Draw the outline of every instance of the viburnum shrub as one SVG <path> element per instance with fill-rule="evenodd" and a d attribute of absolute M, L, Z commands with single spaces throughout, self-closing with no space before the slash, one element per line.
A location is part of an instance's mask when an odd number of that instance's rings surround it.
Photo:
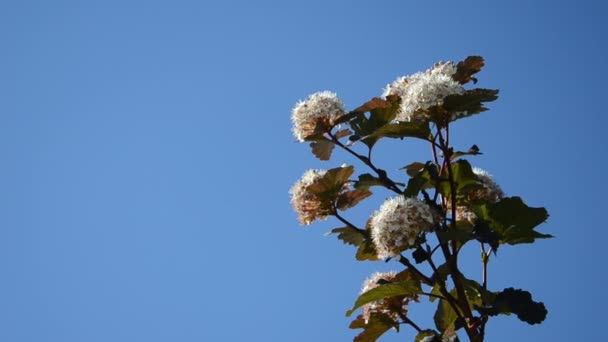
<path fill-rule="evenodd" d="M 476 88 L 468 90 L 465 85 L 478 82 L 473 76 L 485 65 L 481 57 L 471 56 L 459 63 L 441 62 L 426 71 L 398 78 L 386 87 L 381 98 L 374 98 L 352 111 L 346 111 L 344 103 L 332 92 L 319 92 L 296 104 L 292 113 L 293 133 L 298 141 L 309 143 L 315 156 L 322 160 L 329 160 L 335 147 L 341 148 L 370 170 L 353 178 L 354 166 L 345 165 L 327 170 L 307 170 L 290 190 L 292 205 L 303 225 L 333 217 L 343 225 L 330 231 L 344 242 L 356 246 L 356 260 L 396 260 L 404 269 L 399 272 L 375 273 L 366 280 L 352 309 L 347 311 L 348 316 L 361 308 L 361 314 L 351 323 L 350 328 L 364 330 L 353 339 L 358 342 L 375 341 L 388 330 L 406 324 L 417 331 L 415 342 L 458 341 L 458 332 L 462 330 L 471 341 L 480 342 L 484 340 L 486 324 L 491 316 L 515 314 L 521 320 L 530 324 L 542 323 L 548 313 L 543 303 L 533 301 L 530 292 L 513 288 L 496 291 L 488 289 L 488 263 L 501 246 L 533 243 L 536 239 L 552 237 L 534 230 L 548 218 L 546 209 L 529 207 L 520 197 L 506 197 L 500 187 L 487 172 L 472 166 L 465 157 L 480 155 L 480 149 L 475 145 L 462 151 L 450 146 L 450 125 L 455 121 L 486 111 L 484 103 L 497 100 L 498 90 Z M 430 161 L 412 162 L 393 176 L 371 161 L 377 141 L 384 138 L 421 139 L 430 145 Z M 343 213 L 371 195 L 371 187 L 383 187 L 393 194 L 362 225 L 349 221 Z M 479 244 L 481 251 L 481 280 L 470 279 L 460 269 L 459 256 L 464 244 Z M 408 313 L 408 305 L 420 305 L 423 298 L 436 303 L 437 307 L 434 317 L 435 329 L 424 328 L 415 323 Z"/>

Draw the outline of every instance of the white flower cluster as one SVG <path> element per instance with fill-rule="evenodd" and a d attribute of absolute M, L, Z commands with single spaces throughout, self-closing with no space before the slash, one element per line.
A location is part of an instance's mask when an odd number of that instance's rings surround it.
<path fill-rule="evenodd" d="M 326 91 L 311 94 L 306 100 L 298 102 L 292 110 L 293 134 L 300 142 L 304 142 L 307 137 L 315 133 L 315 129 L 319 122 L 328 126 L 333 125 L 338 118 L 345 114 L 345 110 L 344 103 L 339 99 L 335 93 Z"/>
<path fill-rule="evenodd" d="M 291 204 L 298 215 L 301 225 L 309 225 L 317 218 L 323 220 L 327 218 L 327 214 L 322 212 L 321 208 L 321 204 L 318 198 L 313 194 L 307 191 L 307 187 L 325 175 L 326 170 L 320 170 L 310 169 L 304 173 L 300 180 L 297 181 L 292 187 L 289 192 L 291 196 Z"/>
<path fill-rule="evenodd" d="M 383 95 L 385 97 L 389 95 L 398 95 L 401 99 L 401 104 L 400 111 L 395 119 L 397 121 L 417 121 L 426 119 L 426 115 L 422 110 L 427 109 L 433 106 L 442 105 L 445 97 L 449 95 L 458 94 L 463 94 L 465 91 L 464 87 L 453 79 L 453 75 L 456 73 L 457 69 L 453 62 L 439 62 L 434 67 L 423 72 L 419 72 L 412 75 L 400 77 L 385 88 Z"/>
<path fill-rule="evenodd" d="M 484 189 L 477 190 L 472 193 L 472 197 L 476 200 L 483 200 L 491 202 L 497 202 L 504 197 L 503 191 L 493 179 L 491 175 L 486 171 L 476 167 L 474 167 L 473 172 L 478 178 Z"/>
<path fill-rule="evenodd" d="M 379 257 L 384 258 L 399 256 L 402 251 L 413 246 L 417 238 L 421 233 L 432 231 L 437 222 L 437 214 L 425 203 L 414 198 L 406 198 L 402 196 L 387 199 L 373 215 L 370 222 L 371 230 L 371 235 Z"/>
<path fill-rule="evenodd" d="M 496 203 L 505 196 L 502 190 L 489 173 L 479 168 L 474 167 L 473 172 L 477 177 L 482 186 L 482 188 L 474 190 L 468 193 L 468 202 L 485 202 Z M 464 205 L 461 205 L 456 207 L 456 218 L 460 221 L 468 221 L 473 224 L 477 217 L 468 206 Z"/>
<path fill-rule="evenodd" d="M 382 299 L 365 304 L 362 308 L 362 314 L 365 321 L 367 323 L 372 313 L 381 313 L 389 315 L 393 320 L 398 321 L 399 316 L 395 309 L 401 310 L 404 315 L 407 311 L 407 304 L 409 300 L 406 298 L 404 299 L 400 299 L 396 306 L 398 308 L 393 308 L 391 304 L 394 304 L 385 299 Z M 381 281 L 390 282 L 394 280 L 397 274 L 393 271 L 389 272 L 376 272 L 364 281 L 360 295 L 379 286 L 378 282 Z"/>

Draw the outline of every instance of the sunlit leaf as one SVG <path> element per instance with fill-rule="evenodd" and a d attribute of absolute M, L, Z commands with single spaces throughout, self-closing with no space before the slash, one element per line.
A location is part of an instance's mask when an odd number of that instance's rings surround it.
<path fill-rule="evenodd" d="M 380 285 L 360 295 L 356 301 L 352 309 L 348 310 L 346 314 L 348 316 L 352 315 L 353 312 L 365 304 L 375 301 L 386 298 L 398 296 L 403 296 L 414 297 L 420 293 L 420 283 L 411 279 L 410 281 L 402 281 Z"/>
<path fill-rule="evenodd" d="M 333 150 L 336 145 L 332 142 L 327 140 L 318 140 L 310 143 L 310 145 L 312 152 L 318 159 L 326 161 L 330 159 Z"/>
<path fill-rule="evenodd" d="M 447 300 L 440 299 L 437 309 L 434 316 L 434 321 L 438 330 L 444 332 L 447 330 L 455 330 L 455 323 L 458 316 L 451 306 Z"/>
<path fill-rule="evenodd" d="M 365 173 L 360 175 L 355 183 L 354 187 L 357 189 L 364 188 L 364 189 L 368 188 L 372 186 L 384 186 L 385 184 L 382 180 L 368 173 Z"/>
<path fill-rule="evenodd" d="M 398 326 L 387 314 L 372 313 L 366 323 L 365 319 L 360 315 L 350 324 L 349 328 L 354 329 L 363 329 L 365 330 L 354 338 L 353 342 L 374 342 L 387 331 L 393 328 L 397 328 Z"/>
<path fill-rule="evenodd" d="M 337 209 L 344 211 L 357 205 L 361 201 L 366 198 L 372 195 L 371 191 L 364 189 L 357 189 L 349 191 L 340 194 L 336 203 Z"/>
<path fill-rule="evenodd" d="M 467 90 L 463 95 L 456 94 L 447 96 L 444 100 L 443 108 L 449 113 L 455 114 L 450 120 L 452 121 L 480 113 L 488 109 L 482 103 L 493 101 L 497 99 L 498 90 L 488 89 L 473 89 L 471 90 Z"/>
<path fill-rule="evenodd" d="M 458 63 L 456 72 L 453 76 L 454 80 L 462 84 L 464 84 L 472 80 L 473 80 L 476 84 L 477 80 L 471 76 L 478 72 L 479 72 L 484 65 L 484 59 L 480 56 L 468 56 L 465 60 Z"/>
<path fill-rule="evenodd" d="M 363 230 L 358 229 L 348 226 L 344 227 L 332 229 L 329 233 L 332 234 L 337 234 L 337 238 L 341 240 L 346 244 L 350 244 L 356 246 L 360 246 L 364 242 L 366 238 L 365 233 Z"/>

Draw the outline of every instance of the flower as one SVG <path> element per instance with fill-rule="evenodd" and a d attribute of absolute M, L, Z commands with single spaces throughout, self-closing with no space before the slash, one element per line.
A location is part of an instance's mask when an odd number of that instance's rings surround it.
<path fill-rule="evenodd" d="M 467 195 L 467 202 L 471 203 L 480 202 L 486 202 L 495 203 L 504 197 L 504 193 L 489 173 L 479 168 L 475 167 L 472 170 L 482 187 L 471 191 Z M 473 224 L 477 217 L 467 205 L 457 205 L 456 210 L 456 217 L 458 221 L 467 221 Z M 448 202 L 448 209 L 450 206 Z"/>
<path fill-rule="evenodd" d="M 378 313 L 385 314 L 392 318 L 394 321 L 398 321 L 400 312 L 403 316 L 407 314 L 407 305 L 411 299 L 417 300 L 417 298 L 410 298 L 403 296 L 396 297 L 386 298 L 370 302 L 362 306 L 362 314 L 363 318 L 367 324 L 372 313 Z M 396 277 L 397 273 L 393 271 L 388 272 L 376 272 L 364 281 L 360 294 L 367 292 L 379 286 L 381 282 L 392 282 Z"/>
<path fill-rule="evenodd" d="M 424 232 L 432 231 L 437 221 L 437 213 L 425 203 L 414 198 L 406 198 L 402 196 L 398 196 L 387 200 L 381 205 L 380 209 L 375 212 L 371 218 L 370 222 L 372 239 L 375 245 L 379 258 L 395 257 L 400 255 L 401 251 L 414 246 L 418 236 Z"/>
<path fill-rule="evenodd" d="M 317 180 L 321 179 L 325 174 L 327 170 L 320 170 L 310 169 L 303 174 L 302 178 L 293 185 L 289 192 L 292 197 L 291 200 L 291 204 L 298 215 L 300 223 L 303 225 L 309 225 L 317 218 L 322 220 L 326 219 L 328 215 L 322 207 L 322 203 L 318 197 L 314 193 L 307 191 L 307 187 L 314 183 Z"/>
<path fill-rule="evenodd" d="M 486 171 L 476 167 L 473 167 L 473 172 L 477 177 L 482 186 L 482 188 L 471 192 L 469 195 L 470 200 L 475 201 L 486 201 L 490 202 L 495 203 L 504 197 L 503 191 L 493 179 L 491 175 Z"/>
<path fill-rule="evenodd" d="M 449 95 L 458 94 L 462 94 L 465 92 L 464 87 L 453 79 L 453 75 L 456 73 L 457 69 L 453 62 L 440 62 L 424 72 L 419 72 L 412 75 L 399 77 L 385 88 L 383 95 L 385 97 L 389 95 L 398 95 L 401 99 L 400 110 L 395 119 L 397 121 L 423 121 L 429 118 L 423 110 L 433 106 L 442 105 L 445 97 Z"/>
<path fill-rule="evenodd" d="M 298 102 L 292 110 L 293 134 L 300 142 L 304 142 L 306 138 L 314 134 L 318 124 L 328 127 L 335 124 L 335 121 L 345 113 L 344 105 L 334 92 L 324 91 L 312 94 L 306 100 Z"/>

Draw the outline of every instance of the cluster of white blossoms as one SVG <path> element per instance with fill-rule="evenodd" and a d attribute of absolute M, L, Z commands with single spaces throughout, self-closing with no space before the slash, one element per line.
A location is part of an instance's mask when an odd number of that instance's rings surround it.
<path fill-rule="evenodd" d="M 386 314 L 396 321 L 399 319 L 398 311 L 405 315 L 407 314 L 407 305 L 411 298 L 403 297 L 399 297 L 395 298 L 387 298 L 374 301 L 363 305 L 362 310 L 362 315 L 366 323 L 368 322 L 371 314 L 374 313 L 381 313 Z M 391 282 L 396 278 L 397 273 L 392 271 L 390 272 L 378 272 L 373 274 L 365 280 L 362 287 L 361 294 L 379 286 L 379 281 Z"/>
<path fill-rule="evenodd" d="M 496 203 L 505 196 L 502 190 L 489 173 L 479 168 L 474 167 L 473 172 L 477 177 L 482 186 L 481 188 L 472 191 L 468 193 L 468 202 L 485 202 Z M 466 206 L 457 206 L 456 211 L 457 220 L 464 220 L 473 223 L 477 216 Z"/>
<path fill-rule="evenodd" d="M 504 197 L 504 193 L 497 183 L 493 180 L 492 176 L 486 171 L 476 167 L 474 167 L 472 172 L 476 175 L 483 187 L 484 188 L 476 190 L 469 194 L 469 197 L 473 200 L 479 200 L 486 201 L 494 203 L 497 202 Z"/>
<path fill-rule="evenodd" d="M 465 91 L 464 87 L 453 79 L 453 75 L 457 72 L 457 66 L 452 62 L 439 62 L 433 67 L 423 72 L 419 72 L 412 75 L 399 77 L 392 83 L 387 85 L 383 93 L 384 97 L 391 95 L 398 95 L 401 99 L 400 110 L 395 119 L 397 121 L 415 121 L 426 120 L 426 114 L 422 110 L 427 109 L 433 106 L 442 105 L 445 97 L 449 95 L 458 94 L 463 94 Z"/>
<path fill-rule="evenodd" d="M 402 251 L 415 245 L 416 239 L 424 232 L 432 231 L 438 220 L 438 214 L 429 205 L 415 198 L 406 198 L 402 196 L 398 196 L 386 200 L 381 206 L 373 215 L 370 222 L 372 240 L 374 242 L 379 258 L 398 257 Z"/>
<path fill-rule="evenodd" d="M 323 211 L 321 202 L 314 193 L 308 192 L 306 188 L 325 175 L 326 170 L 320 170 L 310 169 L 304 173 L 300 180 L 297 181 L 292 187 L 289 192 L 291 196 L 291 204 L 298 215 L 300 223 L 303 225 L 310 225 L 316 218 L 323 220 L 327 218 L 328 214 Z"/>
<path fill-rule="evenodd" d="M 343 102 L 339 99 L 335 93 L 327 91 L 313 93 L 306 100 L 297 102 L 292 111 L 293 134 L 300 142 L 304 142 L 307 137 L 313 135 L 318 124 L 320 123 L 326 126 L 330 126 L 334 124 L 336 120 L 345 114 L 345 107 Z"/>

